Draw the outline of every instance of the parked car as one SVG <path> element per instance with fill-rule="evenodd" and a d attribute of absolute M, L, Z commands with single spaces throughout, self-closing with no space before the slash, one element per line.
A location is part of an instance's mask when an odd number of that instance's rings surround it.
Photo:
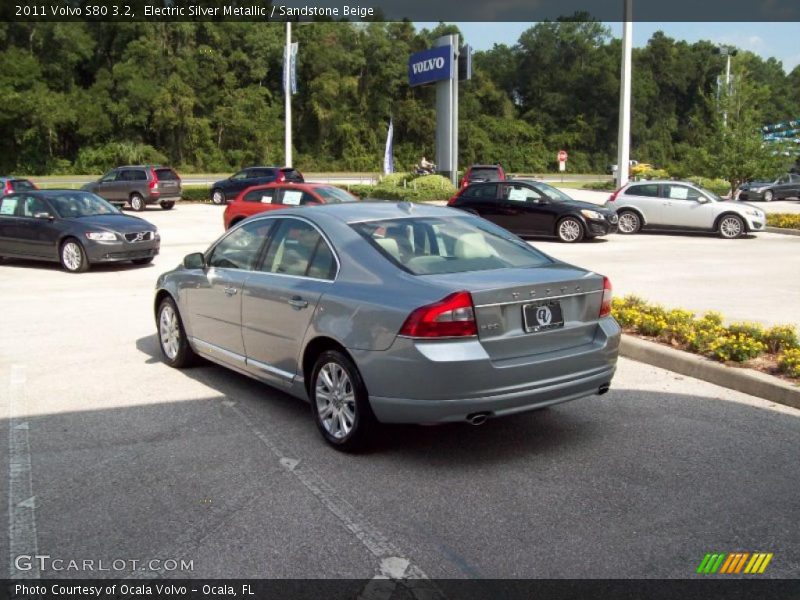
<path fill-rule="evenodd" d="M 158 203 L 165 210 L 170 210 L 181 197 L 182 192 L 181 179 L 175 170 L 170 167 L 151 165 L 134 165 L 115 168 L 103 175 L 99 180 L 84 185 L 81 189 L 94 193 L 121 208 L 128 205 L 135 211 L 144 211 L 147 205 Z"/>
<path fill-rule="evenodd" d="M 547 256 L 505 230 L 475 216 L 446 207 L 386 202 L 328 204 L 311 209 L 293 208 L 258 215 L 235 226 L 203 252 L 187 255 L 181 266 L 158 277 L 154 304 L 157 332 L 164 360 L 175 368 L 187 366 L 199 355 L 310 402 L 315 423 L 326 441 L 340 449 L 354 449 L 363 444 L 376 423 L 481 423 L 489 418 L 531 410 L 609 390 L 617 358 L 621 329 L 610 315 L 611 285 L 605 277 Z"/>
<path fill-rule="evenodd" d="M 0 258 L 23 258 L 59 262 L 66 271 L 73 273 L 86 271 L 93 263 L 129 261 L 138 265 L 149 264 L 159 252 L 160 238 L 156 227 L 143 219 L 123 214 L 119 209 L 93 193 L 75 190 L 57 189 L 14 193 L 0 198 Z"/>
<path fill-rule="evenodd" d="M 746 233 L 764 230 L 766 217 L 763 211 L 747 203 L 724 200 L 715 193 L 689 182 L 666 180 L 628 183 L 610 196 L 606 206 L 616 208 L 619 221 L 619 232 L 625 234 L 632 234 L 644 229 L 696 230 L 717 232 L 723 238 L 738 238 Z"/>
<path fill-rule="evenodd" d="M 34 183 L 27 179 L 5 176 L 7 177 L 0 177 L 0 196 L 4 196 L 16 192 L 29 191 L 38 189 Z"/>
<path fill-rule="evenodd" d="M 238 194 L 234 201 L 228 204 L 224 212 L 223 219 L 225 229 L 228 229 L 248 217 L 262 212 L 295 206 L 352 202 L 358 201 L 357 197 L 342 189 L 326 184 L 302 183 L 272 183 L 248 188 Z"/>
<path fill-rule="evenodd" d="M 289 167 L 251 167 L 240 171 L 228 178 L 214 183 L 211 187 L 211 199 L 214 204 L 221 205 L 236 197 L 240 192 L 250 187 L 275 182 L 288 182 L 303 183 L 304 179 L 302 174 L 296 169 Z"/>
<path fill-rule="evenodd" d="M 743 184 L 739 187 L 738 200 L 743 201 L 762 200 L 768 202 L 775 200 L 779 200 L 791 197 L 800 199 L 800 174 L 787 173 L 771 181 L 765 180 L 748 182 Z"/>
<path fill-rule="evenodd" d="M 514 179 L 503 182 L 473 184 L 460 190 L 448 202 L 449 206 L 474 213 L 520 236 L 533 236 L 556 237 L 561 241 L 569 243 L 614 233 L 617 229 L 617 216 L 614 210 L 575 200 L 559 190 L 545 183 L 533 180 Z"/>
<path fill-rule="evenodd" d="M 465 187 L 473 183 L 491 181 L 503 181 L 507 178 L 502 167 L 499 163 L 494 165 L 473 165 L 466 170 L 460 182 L 460 187 Z"/>

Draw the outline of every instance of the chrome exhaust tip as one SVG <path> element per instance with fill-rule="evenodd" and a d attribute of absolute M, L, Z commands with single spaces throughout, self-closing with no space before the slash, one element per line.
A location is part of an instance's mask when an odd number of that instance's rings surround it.
<path fill-rule="evenodd" d="M 467 421 L 471 424 L 475 426 L 481 425 L 486 422 L 489 413 L 483 412 L 480 413 L 474 413 L 467 416 Z"/>

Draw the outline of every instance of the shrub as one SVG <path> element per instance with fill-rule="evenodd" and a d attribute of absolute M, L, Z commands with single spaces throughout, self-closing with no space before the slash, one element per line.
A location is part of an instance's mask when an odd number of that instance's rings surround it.
<path fill-rule="evenodd" d="M 762 341 L 766 344 L 768 352 L 777 353 L 789 350 L 800 348 L 800 344 L 794 327 L 787 325 L 778 325 L 768 329 L 764 333 Z"/>
<path fill-rule="evenodd" d="M 743 362 L 757 356 L 766 350 L 766 345 L 759 341 L 751 338 L 744 332 L 725 334 L 709 342 L 706 348 L 705 353 L 712 358 L 722 361 L 728 361 Z"/>
<path fill-rule="evenodd" d="M 774 227 L 792 229 L 800 229 L 800 214 L 775 213 L 767 214 L 767 225 Z"/>
<path fill-rule="evenodd" d="M 781 372 L 791 377 L 795 377 L 800 378 L 800 349 L 794 348 L 796 349 L 790 349 L 783 352 L 778 361 L 778 367 Z"/>
<path fill-rule="evenodd" d="M 733 323 L 727 327 L 727 331 L 732 335 L 738 335 L 742 334 L 756 341 L 763 342 L 764 332 L 763 328 L 759 323 L 745 322 L 740 322 L 738 323 Z"/>
<path fill-rule="evenodd" d="M 418 176 L 409 172 L 397 172 L 399 173 L 394 173 L 383 176 L 379 179 L 378 185 L 387 186 L 395 186 L 402 187 L 404 182 L 411 181 Z"/>
<path fill-rule="evenodd" d="M 193 186 L 191 187 L 183 187 L 182 192 L 182 201 L 194 201 L 196 202 L 201 201 L 210 202 L 211 191 L 209 186 Z"/>
<path fill-rule="evenodd" d="M 666 326 L 660 335 L 665 342 L 675 343 L 682 346 L 687 344 L 694 330 L 694 313 L 690 311 L 682 309 L 673 309 L 666 312 L 665 318 L 666 322 Z"/>
<path fill-rule="evenodd" d="M 583 184 L 582 188 L 585 189 L 599 191 L 612 191 L 616 189 L 616 185 L 615 180 L 611 180 L 596 182 L 590 182 Z"/>

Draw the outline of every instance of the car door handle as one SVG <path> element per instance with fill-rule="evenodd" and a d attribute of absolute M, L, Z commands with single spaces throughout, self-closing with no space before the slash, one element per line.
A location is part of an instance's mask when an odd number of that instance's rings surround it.
<path fill-rule="evenodd" d="M 288 300 L 288 304 L 294 308 L 298 310 L 308 307 L 308 302 L 304 300 L 298 296 L 294 296 Z"/>
<path fill-rule="evenodd" d="M 230 297 L 236 295 L 238 291 L 238 289 L 233 287 L 226 287 L 224 290 L 225 295 Z"/>

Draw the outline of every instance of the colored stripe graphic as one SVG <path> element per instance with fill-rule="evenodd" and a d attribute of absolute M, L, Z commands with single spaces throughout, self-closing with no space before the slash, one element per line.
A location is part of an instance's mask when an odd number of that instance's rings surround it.
<path fill-rule="evenodd" d="M 774 555 L 773 553 L 757 553 L 739 552 L 737 553 L 707 553 L 699 565 L 696 571 L 699 574 L 763 574 L 767 566 L 772 559 Z"/>

